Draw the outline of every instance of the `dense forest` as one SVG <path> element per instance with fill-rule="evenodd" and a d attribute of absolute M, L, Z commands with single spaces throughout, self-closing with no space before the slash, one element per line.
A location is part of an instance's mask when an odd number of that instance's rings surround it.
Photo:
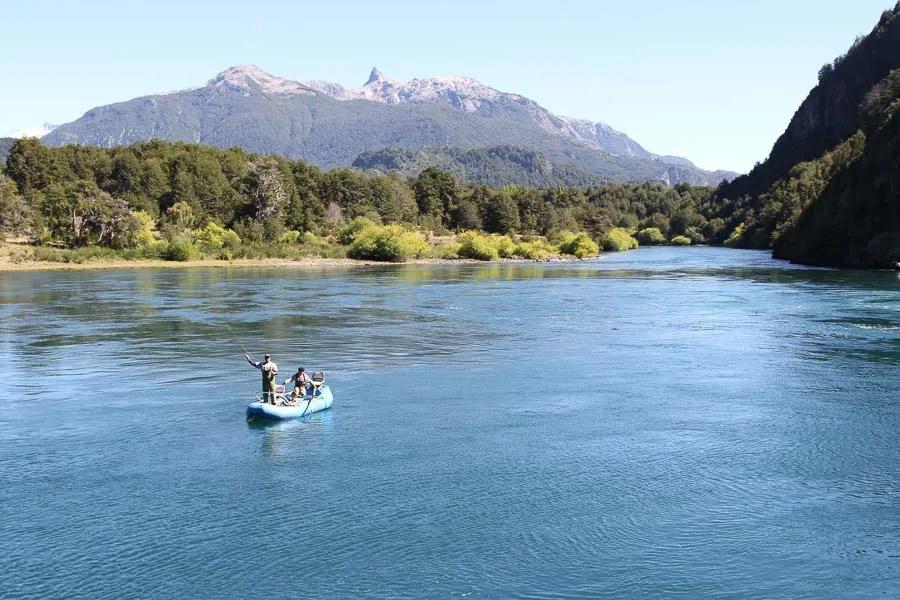
<path fill-rule="evenodd" d="M 729 243 L 737 246 L 774 249 L 775 256 L 809 264 L 840 266 L 897 268 L 900 258 L 900 57 L 900 4 L 884 13 L 871 34 L 859 38 L 847 53 L 820 69 L 818 85 L 810 93 L 775 146 L 769 158 L 747 174 L 719 187 L 715 194 L 722 211 L 717 215 L 725 219 L 732 230 Z"/>
<path fill-rule="evenodd" d="M 602 185 L 591 187 L 534 188 L 511 185 L 497 188 L 461 183 L 451 174 L 432 167 L 411 178 L 363 173 L 350 169 L 322 170 L 299 161 L 190 144 L 153 141 L 106 149 L 88 146 L 49 147 L 34 139 L 18 140 L 10 150 L 0 182 L 0 226 L 5 234 L 26 235 L 42 244 L 72 247 L 99 246 L 122 249 L 137 246 L 155 237 L 169 240 L 210 227 L 231 230 L 244 244 L 302 243 L 337 235 L 354 219 L 380 224 L 398 224 L 433 236 L 472 230 L 516 236 L 556 238 L 569 231 L 597 241 L 632 235 L 643 243 L 707 243 L 721 240 L 729 234 L 712 199 L 712 189 L 684 184 L 671 187 L 659 183 Z"/>
<path fill-rule="evenodd" d="M 361 154 L 352 164 L 354 168 L 379 174 L 396 172 L 403 176 L 412 177 L 430 167 L 435 167 L 452 174 L 462 181 L 497 187 L 509 184 L 523 185 L 533 187 L 580 187 L 603 184 L 607 180 L 570 164 L 553 161 L 543 154 L 533 150 L 509 146 L 493 146 L 465 151 L 451 148 L 385 149 Z"/>

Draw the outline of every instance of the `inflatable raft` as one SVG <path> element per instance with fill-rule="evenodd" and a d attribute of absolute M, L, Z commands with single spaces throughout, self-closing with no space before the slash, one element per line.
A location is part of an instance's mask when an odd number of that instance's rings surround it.
<path fill-rule="evenodd" d="M 274 404 L 263 401 L 262 394 L 258 395 L 256 400 L 247 406 L 246 415 L 248 419 L 272 419 L 277 420 L 301 418 L 330 408 L 333 402 L 333 395 L 328 385 L 314 381 L 312 387 L 312 392 L 306 396 L 297 400 L 296 403 L 289 403 L 290 398 L 282 392 L 277 394 L 278 403 Z"/>

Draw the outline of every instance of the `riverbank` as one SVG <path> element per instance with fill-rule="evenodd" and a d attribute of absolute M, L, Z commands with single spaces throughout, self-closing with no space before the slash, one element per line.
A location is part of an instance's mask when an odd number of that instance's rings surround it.
<path fill-rule="evenodd" d="M 253 248 L 249 256 L 232 256 L 231 252 L 203 253 L 196 249 L 174 258 L 166 257 L 164 252 L 148 252 L 147 248 L 116 251 L 105 248 L 89 248 L 71 249 L 30 245 L 24 240 L 0 242 L 0 272 L 153 268 L 167 269 L 191 267 L 213 268 L 230 267 L 273 267 L 314 269 L 363 266 L 383 266 L 393 264 L 448 264 L 568 262 L 596 256 L 599 249 L 595 243 L 583 257 L 581 247 L 574 247 L 567 252 L 554 253 L 555 246 L 540 242 L 514 244 L 508 237 L 465 234 L 470 236 L 473 248 L 469 255 L 461 255 L 458 242 L 453 252 L 446 252 L 447 244 L 441 246 L 422 242 L 423 247 L 415 259 L 405 252 L 391 253 L 387 259 L 377 260 L 379 253 L 352 258 L 354 248 L 340 247 L 333 243 L 327 246 L 303 248 L 286 244 Z M 572 237 L 575 242 L 582 237 Z M 501 255 L 501 245 L 506 249 Z"/>
<path fill-rule="evenodd" d="M 250 259 L 211 259 L 207 258 L 185 261 L 175 261 L 156 259 L 97 259 L 79 262 L 15 260 L 8 245 L 0 246 L 0 272 L 61 271 L 128 269 L 153 268 L 158 269 L 203 268 L 286 268 L 319 269 L 364 267 L 411 264 L 486 264 L 485 262 L 469 259 L 456 259 L 424 258 L 395 263 L 345 258 L 331 258 L 313 257 L 294 259 L 268 258 Z M 532 260 L 512 258 L 498 261 L 504 263 L 537 263 L 582 262 L 581 259 L 566 257 L 553 257 L 542 260 Z M 602 257 L 595 257 L 588 260 L 597 260 Z"/>

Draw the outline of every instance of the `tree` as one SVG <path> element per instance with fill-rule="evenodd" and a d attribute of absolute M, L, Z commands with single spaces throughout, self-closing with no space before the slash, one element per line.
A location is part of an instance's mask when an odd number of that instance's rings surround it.
<path fill-rule="evenodd" d="M 269 158 L 251 162 L 249 167 L 248 180 L 250 192 L 254 200 L 257 221 L 264 223 L 281 218 L 288 204 L 289 196 L 282 173 L 276 160 Z"/>
<path fill-rule="evenodd" d="M 6 173 L 17 184 L 19 192 L 27 198 L 32 192 L 42 190 L 59 180 L 58 162 L 54 151 L 43 144 L 35 138 L 24 138 L 14 143 L 7 156 Z"/>
<path fill-rule="evenodd" d="M 166 222 L 177 230 L 181 232 L 192 228 L 194 224 L 195 219 L 193 210 L 189 204 L 183 201 L 176 203 L 167 209 L 166 214 Z"/>
<path fill-rule="evenodd" d="M 13 180 L 0 174 L 0 234 L 14 234 L 22 232 L 29 222 L 31 217 L 30 210 L 23 198 L 18 192 L 17 186 Z"/>
<path fill-rule="evenodd" d="M 668 235 L 671 227 L 669 218 L 665 215 L 659 212 L 655 212 L 642 222 L 641 227 L 644 228 L 655 228 L 659 230 L 664 237 Z"/>
<path fill-rule="evenodd" d="M 53 238 L 71 246 L 102 245 L 113 247 L 123 247 L 128 245 L 134 231 L 140 224 L 123 200 L 114 198 L 100 189 L 92 182 L 76 182 L 63 185 L 55 183 L 46 189 L 41 198 L 40 212 L 44 223 Z"/>
<path fill-rule="evenodd" d="M 460 195 L 459 183 L 453 175 L 433 167 L 429 167 L 421 172 L 412 182 L 412 186 L 419 209 L 420 216 L 430 217 L 437 223 L 447 225 L 456 208 Z"/>
<path fill-rule="evenodd" d="M 513 232 L 519 229 L 520 225 L 520 219 L 518 207 L 512 197 L 511 192 L 507 187 L 495 193 L 487 207 L 484 225 L 486 230 L 490 232 L 505 234 Z"/>
<path fill-rule="evenodd" d="M 451 217 L 450 228 L 457 230 L 469 230 L 482 228 L 482 221 L 480 216 L 478 207 L 475 202 L 468 198 L 463 198 L 458 202 L 455 210 Z"/>

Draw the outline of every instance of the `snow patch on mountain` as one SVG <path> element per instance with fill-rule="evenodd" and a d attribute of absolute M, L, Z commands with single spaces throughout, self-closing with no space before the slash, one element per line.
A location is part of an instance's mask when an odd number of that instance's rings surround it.
<path fill-rule="evenodd" d="M 3 137 L 19 139 L 28 138 L 40 138 L 47 134 L 57 127 L 56 125 L 45 123 L 41 127 L 26 128 L 12 132 Z"/>
<path fill-rule="evenodd" d="M 232 86 L 249 92 L 258 91 L 273 94 L 313 94 L 317 91 L 304 84 L 272 75 L 255 65 L 243 65 L 229 68 L 219 74 L 207 83 L 208 87 Z"/>

